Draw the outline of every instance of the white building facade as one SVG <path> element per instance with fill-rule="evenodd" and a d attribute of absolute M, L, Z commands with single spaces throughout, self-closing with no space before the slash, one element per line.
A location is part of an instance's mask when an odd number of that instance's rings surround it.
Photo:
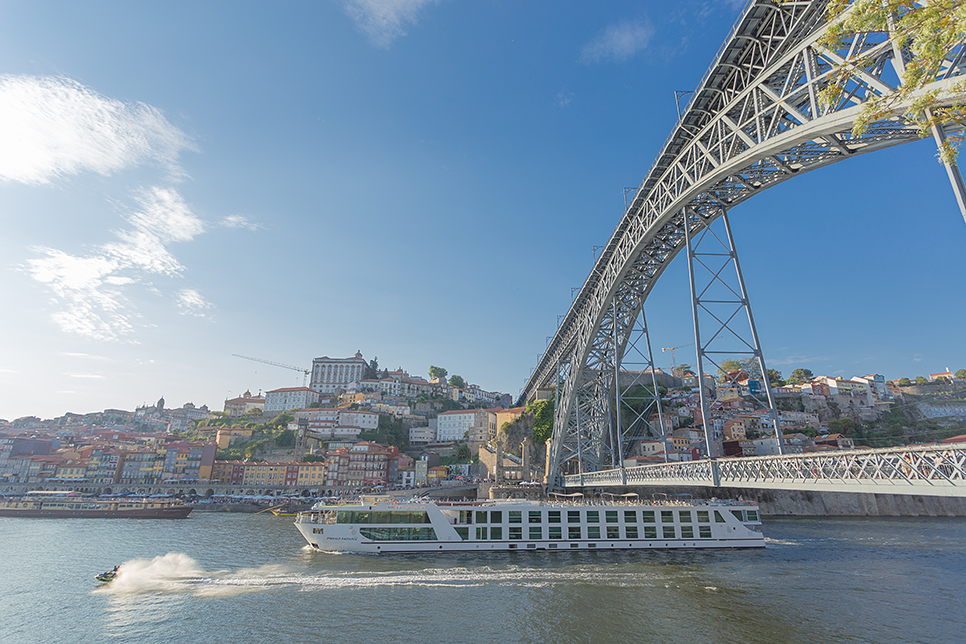
<path fill-rule="evenodd" d="M 341 359 L 324 356 L 313 360 L 310 388 L 320 394 L 334 394 L 347 390 L 352 383 L 359 383 L 364 377 L 367 365 L 361 353 L 357 352 L 354 357 Z"/>
<path fill-rule="evenodd" d="M 282 388 L 266 392 L 265 399 L 264 413 L 275 415 L 290 410 L 307 408 L 311 404 L 319 402 L 320 398 L 319 393 L 307 387 L 294 387 L 292 388 Z"/>

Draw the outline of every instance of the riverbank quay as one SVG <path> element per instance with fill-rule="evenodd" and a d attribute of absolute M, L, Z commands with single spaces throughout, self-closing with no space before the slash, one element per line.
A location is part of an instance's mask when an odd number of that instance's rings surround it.
<path fill-rule="evenodd" d="M 684 486 L 641 487 L 609 488 L 604 492 L 615 494 L 638 493 L 643 500 L 656 495 L 697 499 L 748 500 L 758 504 L 764 517 L 966 517 L 966 498 L 878 493 L 854 493 L 822 491 Z M 602 491 L 588 488 L 585 493 L 594 494 Z"/>

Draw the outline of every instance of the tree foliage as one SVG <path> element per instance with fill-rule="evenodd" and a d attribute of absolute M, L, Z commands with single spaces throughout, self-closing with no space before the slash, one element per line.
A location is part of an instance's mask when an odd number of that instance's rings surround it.
<path fill-rule="evenodd" d="M 923 88 L 937 79 L 946 58 L 956 53 L 966 36 L 966 2 L 962 0 L 933 0 L 927 3 L 910 0 L 831 0 L 828 7 L 829 28 L 819 44 L 830 49 L 842 49 L 855 34 L 887 34 L 897 50 L 907 49 L 912 55 L 901 75 L 901 84 L 894 92 L 866 100 L 853 126 L 853 134 L 857 136 L 866 132 L 873 123 L 900 112 L 918 127 L 921 138 L 929 136 L 933 126 L 952 126 L 958 131 L 949 135 L 939 150 L 943 160 L 954 161 L 964 137 L 961 129 L 966 123 L 966 105 L 960 102 L 943 104 L 944 98 L 938 90 L 923 92 Z M 870 48 L 867 52 L 842 63 L 834 72 L 833 82 L 820 93 L 824 105 L 836 105 L 847 95 L 849 82 L 853 74 L 865 67 L 875 48 Z M 955 83 L 953 91 L 962 91 L 964 82 Z"/>
<path fill-rule="evenodd" d="M 449 385 L 459 388 L 464 388 L 466 385 L 465 380 L 461 376 L 457 375 L 453 375 L 449 380 Z"/>
<path fill-rule="evenodd" d="M 793 371 L 787 382 L 791 384 L 803 384 L 811 380 L 814 376 L 811 370 L 804 368 L 798 368 Z"/>
<path fill-rule="evenodd" d="M 956 379 L 962 380 L 966 380 L 966 369 L 960 369 L 955 372 L 955 375 Z"/>
<path fill-rule="evenodd" d="M 431 365 L 429 369 L 429 375 L 431 379 L 444 378 L 448 375 L 448 371 L 444 368 L 433 365 Z"/>
<path fill-rule="evenodd" d="M 526 407 L 526 413 L 530 414 L 534 417 L 533 434 L 533 441 L 537 444 L 544 444 L 551 438 L 553 431 L 554 409 L 554 397 L 529 403 Z"/>

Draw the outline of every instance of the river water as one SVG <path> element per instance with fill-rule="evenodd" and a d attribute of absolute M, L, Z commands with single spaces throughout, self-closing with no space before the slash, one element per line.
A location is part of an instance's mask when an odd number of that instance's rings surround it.
<path fill-rule="evenodd" d="M 311 552 L 288 518 L 260 515 L 195 512 L 187 520 L 0 519 L 0 642 L 270 643 L 337 642 L 602 642 L 719 643 L 918 642 L 933 644 L 966 641 L 966 519 L 765 519 L 766 549 L 735 551 L 578 551 L 363 556 Z M 122 577 L 100 588 L 93 576 L 122 562 Z"/>

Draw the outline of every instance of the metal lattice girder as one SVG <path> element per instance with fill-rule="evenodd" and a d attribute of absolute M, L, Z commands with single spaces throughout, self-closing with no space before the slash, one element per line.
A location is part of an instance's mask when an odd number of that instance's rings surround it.
<path fill-rule="evenodd" d="M 652 465 L 568 476 L 563 480 L 566 487 L 597 487 L 647 485 L 681 485 L 893 494 L 966 497 L 966 446 L 959 444 L 843 451 L 777 456 L 736 458 Z"/>
<path fill-rule="evenodd" d="M 710 223 L 722 213 L 767 188 L 805 172 L 860 154 L 919 139 L 916 127 L 901 118 L 908 105 L 895 105 L 895 115 L 874 123 L 859 137 L 851 133 L 852 124 L 867 99 L 891 93 L 900 81 L 890 61 L 895 52 L 884 34 L 859 34 L 836 51 L 819 46 L 827 0 L 776 2 L 753 0 L 743 12 L 639 188 L 547 348 L 520 397 L 528 401 L 538 389 L 557 380 L 557 364 L 568 363 L 567 377 L 560 382 L 553 437 L 548 448 L 548 477 L 554 485 L 562 471 L 577 467 L 563 464 L 580 456 L 582 472 L 596 470 L 613 458 L 606 445 L 608 405 L 596 398 L 610 394 L 607 378 L 627 340 L 613 338 L 633 329 L 624 322 L 635 318 L 657 280 L 684 245 L 683 217 L 686 208 Z M 957 85 L 964 71 L 958 48 L 924 91 L 938 90 L 940 106 L 964 100 L 966 93 Z M 823 106 L 818 100 L 819 92 L 830 83 L 836 65 L 861 56 L 837 105 Z"/>

